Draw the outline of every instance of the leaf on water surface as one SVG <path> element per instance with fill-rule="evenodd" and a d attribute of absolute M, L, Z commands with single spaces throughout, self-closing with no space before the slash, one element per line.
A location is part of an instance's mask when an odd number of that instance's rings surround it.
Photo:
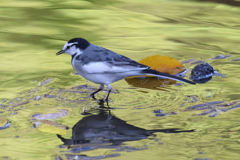
<path fill-rule="evenodd" d="M 140 63 L 150 67 L 155 70 L 172 75 L 175 75 L 180 77 L 184 77 L 188 70 L 184 67 L 182 63 L 175 59 L 167 56 L 157 55 L 153 55 L 155 56 L 150 56 L 138 62 Z M 171 85 L 176 83 L 176 81 L 175 80 L 165 79 L 159 79 L 158 77 L 147 75 L 143 75 L 145 76 L 136 76 L 125 78 L 126 81 L 130 84 L 136 87 L 152 89 L 159 90 L 162 90 L 158 88 L 160 87 L 164 87 L 167 85 Z"/>
<path fill-rule="evenodd" d="M 186 70 L 183 65 L 182 63 L 175 59 L 171 57 L 159 55 L 153 55 L 155 56 L 150 56 L 138 62 L 140 63 L 150 67 L 155 70 L 165 73 L 167 73 L 173 75 L 177 74 L 178 73 L 182 72 Z"/>
<path fill-rule="evenodd" d="M 150 56 L 138 62 L 140 63 L 150 67 L 155 70 L 172 75 L 175 75 L 183 72 L 184 74 L 186 70 L 182 64 L 182 63 L 173 58 L 167 56 L 157 55 L 153 55 L 155 56 Z M 130 78 L 136 78 L 151 77 L 155 77 L 153 76 L 145 75 L 147 76 L 141 76 L 127 77 Z"/>

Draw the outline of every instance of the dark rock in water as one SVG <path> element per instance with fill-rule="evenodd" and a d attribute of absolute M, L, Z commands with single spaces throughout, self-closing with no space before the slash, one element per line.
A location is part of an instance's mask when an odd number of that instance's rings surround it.
<path fill-rule="evenodd" d="M 190 80 L 191 78 L 194 82 L 199 83 L 205 83 L 212 79 L 212 76 L 216 74 L 216 72 L 210 64 L 206 63 L 201 63 L 203 64 L 200 64 L 194 67 L 191 72 L 191 75 Z"/>
<path fill-rule="evenodd" d="M 209 77 L 201 79 L 193 79 L 193 81 L 200 84 L 205 83 L 212 79 L 212 76 Z"/>

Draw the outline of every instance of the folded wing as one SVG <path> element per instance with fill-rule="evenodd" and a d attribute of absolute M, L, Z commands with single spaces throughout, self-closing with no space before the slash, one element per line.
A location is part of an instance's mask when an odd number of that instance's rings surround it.
<path fill-rule="evenodd" d="M 121 55 L 117 54 L 116 53 L 106 49 L 98 46 L 92 45 L 91 49 L 87 49 L 83 52 L 87 53 L 76 58 L 83 64 L 82 68 L 85 72 L 90 73 L 110 73 L 127 72 L 137 70 L 135 71 L 147 69 L 150 67 L 141 64 L 126 57 Z"/>

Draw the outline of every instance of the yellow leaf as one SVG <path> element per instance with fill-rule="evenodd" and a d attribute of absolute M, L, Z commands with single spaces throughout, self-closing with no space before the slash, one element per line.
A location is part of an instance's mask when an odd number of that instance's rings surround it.
<path fill-rule="evenodd" d="M 153 55 L 155 56 L 150 56 L 138 62 L 140 63 L 150 67 L 155 70 L 172 75 L 174 75 L 182 72 L 186 70 L 183 65 L 182 63 L 175 59 L 167 56 L 157 55 Z M 176 81 L 168 79 L 160 79 L 154 76 L 151 76 L 145 75 L 143 76 L 136 76 L 125 78 L 126 81 L 130 84 L 136 87 L 152 89 L 161 90 L 160 86 L 164 86 L 174 84 L 176 83 Z"/>
<path fill-rule="evenodd" d="M 178 73 L 183 72 L 185 69 L 182 63 L 177 60 L 173 58 L 167 56 L 157 55 L 153 55 L 155 56 L 150 56 L 138 62 L 140 63 L 150 67 L 155 70 L 156 70 L 160 72 L 167 73 L 173 75 L 177 74 Z"/>

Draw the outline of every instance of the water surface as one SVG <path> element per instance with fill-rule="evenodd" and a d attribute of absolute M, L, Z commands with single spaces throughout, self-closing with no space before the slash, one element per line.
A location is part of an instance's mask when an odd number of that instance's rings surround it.
<path fill-rule="evenodd" d="M 1 57 L 0 70 L 0 93 L 1 103 L 0 117 L 6 117 L 11 123 L 11 127 L 0 131 L 1 157 L 12 159 L 52 159 L 73 155 L 79 155 L 78 159 L 90 157 L 120 159 L 193 159 L 199 158 L 214 159 L 239 159 L 239 108 L 228 112 L 221 112 L 217 117 L 199 116 L 191 116 L 203 111 L 195 111 L 181 112 L 187 107 L 198 104 L 216 101 L 224 101 L 228 103 L 239 101 L 239 77 L 238 70 L 240 62 L 232 60 L 240 57 L 239 50 L 240 34 L 239 3 L 231 1 L 186 1 L 176 0 L 172 1 L 158 0 L 143 1 L 128 0 L 110 1 L 106 0 L 100 1 L 89 0 L 83 1 L 24 1 L 20 2 L 9 0 L 0 4 L 0 32 L 0 53 Z M 169 133 L 157 132 L 138 139 L 133 139 L 117 144 L 111 142 L 103 143 L 103 139 L 94 139 L 94 141 L 75 148 L 76 153 L 64 146 L 62 141 L 55 135 L 58 134 L 69 140 L 72 135 L 72 128 L 80 119 L 100 114 L 96 109 L 100 106 L 97 102 L 85 97 L 94 89 L 81 89 L 77 92 L 64 92 L 65 90 L 72 91 L 70 88 L 81 85 L 98 86 L 76 75 L 70 64 L 71 57 L 67 54 L 55 57 L 55 53 L 60 50 L 65 42 L 74 37 L 83 37 L 92 43 L 109 49 L 138 61 L 148 56 L 160 54 L 172 57 L 180 61 L 195 59 L 207 62 L 227 77 L 215 77 L 209 82 L 204 84 L 180 86 L 176 85 L 166 86 L 160 90 L 155 90 L 133 87 L 124 80 L 119 81 L 113 84 L 114 89 L 118 90 L 120 94 L 111 94 L 110 107 L 114 108 L 108 116 L 115 117 L 128 124 L 148 131 L 154 130 L 179 128 L 179 131 L 194 130 L 194 132 Z M 53 121 L 71 128 L 66 130 L 51 126 L 33 128 L 31 115 L 38 114 L 57 113 L 59 109 L 67 109 L 69 114 Z M 160 117 L 156 117 L 152 110 L 161 109 L 166 113 L 175 112 L 179 114 Z M 51 83 L 39 87 L 39 82 L 51 77 Z M 218 55 L 231 55 L 225 59 L 211 59 Z M 83 107 L 87 107 L 88 115 L 81 115 Z M 45 94 L 57 95 L 55 98 L 44 98 Z M 187 63 L 185 67 L 192 69 L 196 64 Z M 102 92 L 96 96 L 101 99 L 106 93 Z M 30 102 L 16 107 L 16 104 L 26 101 Z M 43 98 L 40 100 L 34 100 L 39 94 Z M 191 101 L 193 96 L 198 97 L 196 102 Z"/>

